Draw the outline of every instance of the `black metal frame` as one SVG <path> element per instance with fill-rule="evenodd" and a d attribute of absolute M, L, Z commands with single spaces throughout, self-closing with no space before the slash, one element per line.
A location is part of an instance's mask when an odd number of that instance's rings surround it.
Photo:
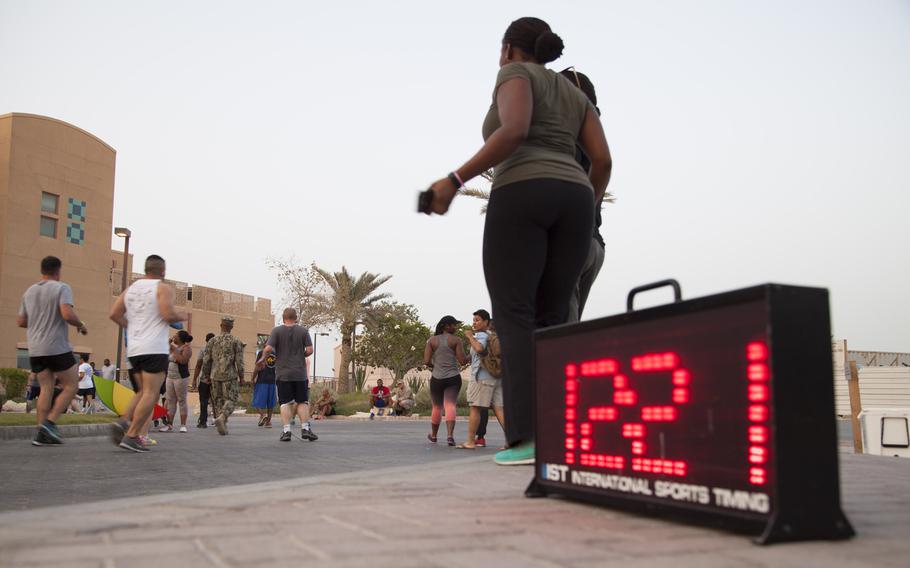
<path fill-rule="evenodd" d="M 657 504 L 626 496 L 616 496 L 554 484 L 540 479 L 540 462 L 535 466 L 535 476 L 525 494 L 530 497 L 557 495 L 629 510 L 649 512 L 759 535 L 755 541 L 760 544 L 817 539 L 845 539 L 855 534 L 841 508 L 836 424 L 835 420 L 828 292 L 824 289 L 768 284 L 680 302 L 678 282 L 668 280 L 636 288 L 629 294 L 627 305 L 631 308 L 633 297 L 638 292 L 668 285 L 674 286 L 677 302 L 574 324 L 560 325 L 535 332 L 535 354 L 537 340 L 565 336 L 608 327 L 614 327 L 755 301 L 766 301 L 769 315 L 768 338 L 772 355 L 773 396 L 776 463 L 776 495 L 770 515 L 761 520 L 734 512 L 706 512 L 673 502 Z M 538 423 L 535 428 L 539 435 L 562 429 Z"/>

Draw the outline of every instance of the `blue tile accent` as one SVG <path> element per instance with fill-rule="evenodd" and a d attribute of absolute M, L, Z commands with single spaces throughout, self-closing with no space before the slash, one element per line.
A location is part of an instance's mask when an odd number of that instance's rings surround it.
<path fill-rule="evenodd" d="M 69 219 L 80 223 L 86 221 L 86 202 L 82 200 L 78 200 L 73 198 L 68 198 L 68 210 L 67 215 Z"/>
<path fill-rule="evenodd" d="M 70 222 L 67 224 L 66 241 L 72 244 L 80 245 L 84 243 L 85 239 L 85 231 L 84 226 L 80 223 Z"/>

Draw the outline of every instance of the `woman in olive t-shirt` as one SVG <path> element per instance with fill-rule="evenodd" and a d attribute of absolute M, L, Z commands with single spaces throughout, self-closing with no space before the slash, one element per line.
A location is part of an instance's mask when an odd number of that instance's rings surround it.
<path fill-rule="evenodd" d="M 484 270 L 504 359 L 503 388 L 507 438 L 510 448 L 497 454 L 496 462 L 505 465 L 534 463 L 534 433 L 532 367 L 532 333 L 537 328 L 567 322 L 569 301 L 585 261 L 593 229 L 594 203 L 599 203 L 609 182 L 612 160 L 598 114 L 583 93 L 563 77 L 543 66 L 561 56 L 564 44 L 545 22 L 536 18 L 522 18 L 511 23 L 503 36 L 499 71 L 494 87 L 492 104 L 483 123 L 484 146 L 460 168 L 432 184 L 431 212 L 444 215 L 463 183 L 495 166 L 492 188 L 484 229 L 483 250 Z M 585 173 L 574 158 L 577 142 L 591 161 L 591 172 Z"/>

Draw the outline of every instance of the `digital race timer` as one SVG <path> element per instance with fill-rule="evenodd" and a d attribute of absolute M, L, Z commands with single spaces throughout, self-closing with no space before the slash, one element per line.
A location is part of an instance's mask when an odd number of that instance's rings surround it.
<path fill-rule="evenodd" d="M 840 506 L 828 299 L 827 290 L 773 284 L 682 302 L 676 281 L 665 281 L 633 290 L 628 298 L 629 313 L 598 320 L 542 330 L 535 335 L 537 465 L 529 496 L 556 494 L 613 505 L 678 513 L 701 520 L 714 520 L 734 529 L 760 533 L 759 543 L 852 536 L 853 531 Z M 677 303 L 639 311 L 631 311 L 635 293 L 664 285 L 675 287 Z"/>

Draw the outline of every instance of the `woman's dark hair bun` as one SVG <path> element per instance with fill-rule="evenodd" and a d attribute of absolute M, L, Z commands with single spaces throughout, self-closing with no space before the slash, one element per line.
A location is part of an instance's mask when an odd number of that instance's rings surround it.
<path fill-rule="evenodd" d="M 540 64 L 545 64 L 554 61 L 562 55 L 564 47 L 562 39 L 556 34 L 548 30 L 540 34 L 535 41 L 534 50 L 534 56 Z"/>
<path fill-rule="evenodd" d="M 177 335 L 178 335 L 183 343 L 192 343 L 193 339 L 193 336 L 188 333 L 187 331 L 183 330 L 179 330 Z"/>

